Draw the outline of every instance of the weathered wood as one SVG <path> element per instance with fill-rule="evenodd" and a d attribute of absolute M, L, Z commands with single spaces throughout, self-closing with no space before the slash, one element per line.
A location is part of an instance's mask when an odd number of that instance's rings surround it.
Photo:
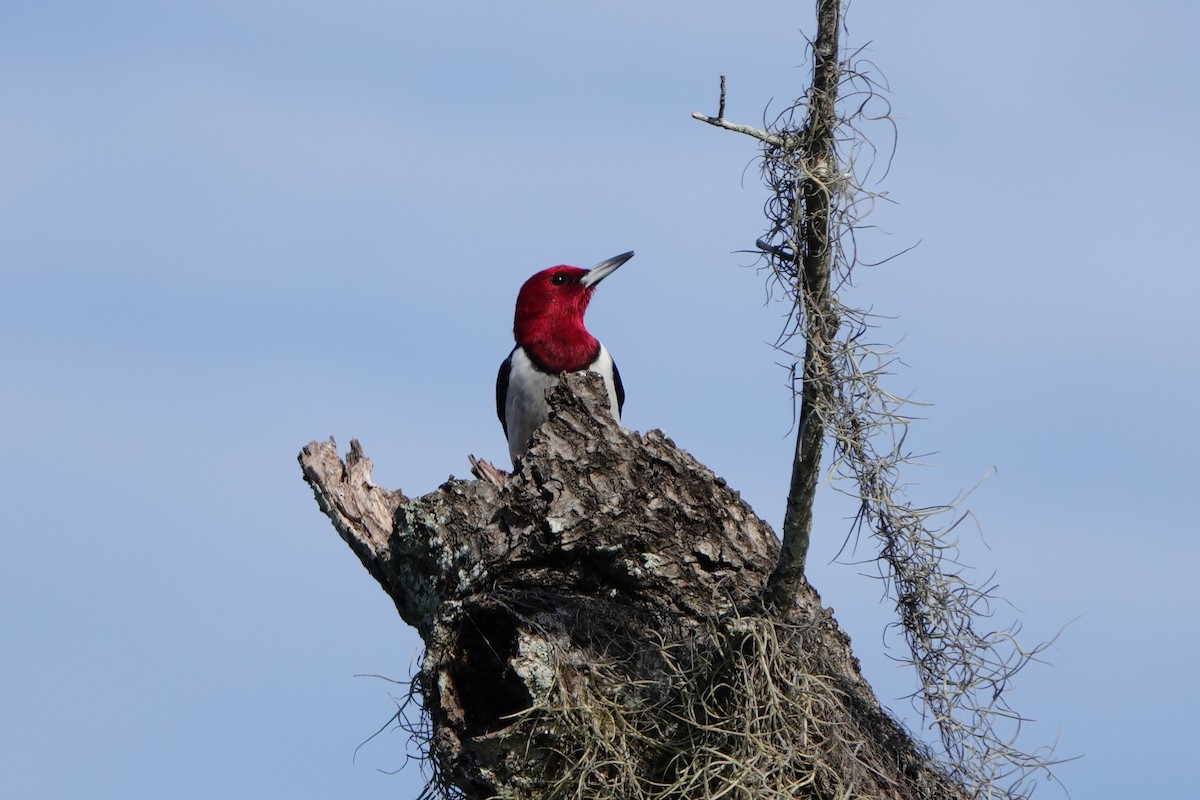
<path fill-rule="evenodd" d="M 839 780 L 868 794 L 896 797 L 953 797 L 954 790 L 877 704 L 839 627 L 806 582 L 792 613 L 782 625 L 762 614 L 762 593 L 778 557 L 779 540 L 727 484 L 658 431 L 641 435 L 623 428 L 605 412 L 606 394 L 597 376 L 571 375 L 549 394 L 552 420 L 536 434 L 527 455 L 502 489 L 484 480 L 450 480 L 432 493 L 411 501 L 371 485 L 368 463 L 355 443 L 343 468 L 332 441 L 309 444 L 299 458 L 323 511 L 427 644 L 419 682 L 434 731 L 430 753 L 440 774 L 468 797 L 570 797 L 673 796 L 670 787 L 712 787 L 726 779 L 747 787 L 734 797 L 812 796 L 783 792 L 783 779 L 828 790 Z M 822 705 L 817 719 L 801 718 L 784 751 L 751 754 L 765 765 L 731 776 L 728 763 L 750 740 L 727 728 L 768 713 L 742 707 L 754 692 L 737 690 L 760 663 L 800 670 L 784 680 L 771 674 L 753 678 Z M 684 769 L 689 750 L 708 753 L 705 770 Z"/>

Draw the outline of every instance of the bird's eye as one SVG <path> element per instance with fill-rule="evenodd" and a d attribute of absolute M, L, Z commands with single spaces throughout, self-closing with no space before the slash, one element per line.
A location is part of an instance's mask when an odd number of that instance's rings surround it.
<path fill-rule="evenodd" d="M 566 284 L 569 280 L 568 276 L 559 272 L 551 277 L 551 283 L 554 285 L 561 285 Z"/>

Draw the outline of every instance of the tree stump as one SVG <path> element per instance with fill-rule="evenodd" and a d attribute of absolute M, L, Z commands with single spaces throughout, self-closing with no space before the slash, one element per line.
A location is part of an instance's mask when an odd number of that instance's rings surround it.
<path fill-rule="evenodd" d="M 725 482 L 658 431 L 638 435 L 613 421 L 599 376 L 570 374 L 547 394 L 553 413 L 506 484 L 453 479 L 415 501 L 371 484 L 371 464 L 355 441 L 343 464 L 332 441 L 311 443 L 299 454 L 304 473 L 324 513 L 427 645 L 418 680 L 432 732 L 428 747 L 436 789 L 446 796 L 523 798 L 810 797 L 962 798 L 962 790 L 880 706 L 862 675 L 847 638 L 807 582 L 786 620 L 765 614 L 762 592 L 780 551 L 776 536 Z"/>

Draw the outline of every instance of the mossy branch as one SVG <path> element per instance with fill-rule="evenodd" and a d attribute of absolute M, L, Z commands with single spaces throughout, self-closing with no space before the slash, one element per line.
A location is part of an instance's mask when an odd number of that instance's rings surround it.
<path fill-rule="evenodd" d="M 1016 626 L 984 633 L 982 620 L 991 614 L 994 585 L 972 583 L 958 560 L 954 531 L 960 517 L 953 502 L 932 508 L 916 507 L 905 495 L 899 469 L 913 462 L 904 442 L 909 421 L 903 410 L 908 401 L 886 392 L 880 379 L 898 358 L 889 346 L 874 344 L 866 335 L 875 326 L 871 312 L 842 303 L 838 290 L 850 284 L 858 258 L 856 234 L 873 205 L 886 195 L 866 188 L 878 153 L 861 128 L 879 123 L 893 130 L 885 86 L 870 62 L 840 46 L 843 4 L 837 0 L 817 0 L 817 33 L 810 43 L 813 60 L 812 83 L 807 93 L 760 130 L 693 114 L 702 121 L 752 136 L 762 143 L 762 174 L 770 192 L 765 207 L 769 230 L 755 242 L 769 275 L 768 286 L 789 304 L 789 318 L 775 346 L 790 357 L 800 410 L 780 556 L 766 590 L 767 607 L 784 614 L 794 600 L 792 588 L 803 579 L 824 444 L 832 446 L 832 473 L 846 482 L 834 482 L 861 503 L 857 524 L 869 532 L 878 548 L 876 560 L 896 607 L 897 621 L 921 687 L 917 694 L 951 771 L 980 797 L 1021 797 L 1026 780 L 1053 764 L 1044 748 L 1027 753 L 1013 742 L 1024 720 L 1008 705 L 1006 693 L 1015 675 L 1046 646 L 1026 648 L 1016 643 Z"/>

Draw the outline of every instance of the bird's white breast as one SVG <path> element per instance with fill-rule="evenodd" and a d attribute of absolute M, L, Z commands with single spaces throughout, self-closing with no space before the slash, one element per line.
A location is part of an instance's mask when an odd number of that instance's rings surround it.
<path fill-rule="evenodd" d="M 510 453 L 514 462 L 523 455 L 535 430 L 548 420 L 549 409 L 545 399 L 545 391 L 558 383 L 558 376 L 541 371 L 536 367 L 522 348 L 518 348 L 513 352 L 505 405 L 505 417 Z M 615 420 L 621 421 L 613 369 L 613 360 L 605 347 L 601 344 L 598 356 L 587 369 L 601 375 L 605 381 L 611 412 Z"/>

